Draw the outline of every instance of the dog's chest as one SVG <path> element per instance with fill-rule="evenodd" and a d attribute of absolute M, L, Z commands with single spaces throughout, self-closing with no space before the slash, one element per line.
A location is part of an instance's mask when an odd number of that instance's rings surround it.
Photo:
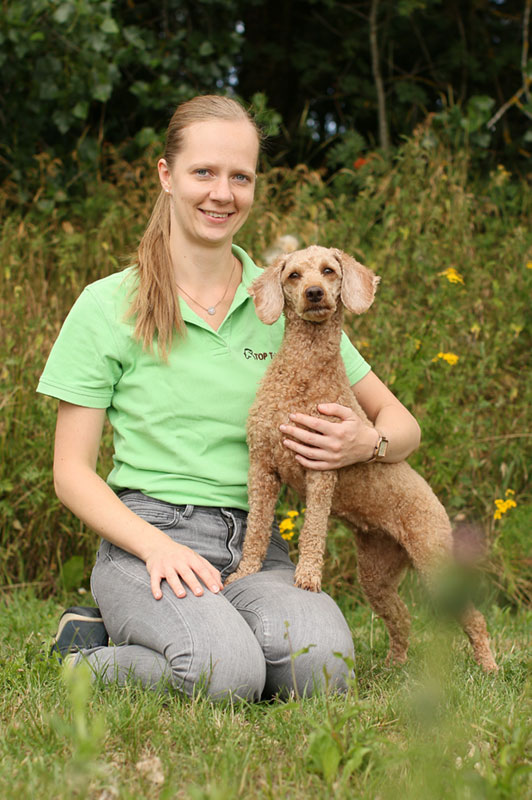
<path fill-rule="evenodd" d="M 354 396 L 350 388 L 343 364 L 336 370 L 307 369 L 302 365 L 298 368 L 293 364 L 278 365 L 273 362 L 263 379 L 254 402 L 250 410 L 248 422 L 248 441 L 251 447 L 254 444 L 270 448 L 280 446 L 276 454 L 276 461 L 285 461 L 288 454 L 288 460 L 293 464 L 293 454 L 287 452 L 281 441 L 287 436 L 278 429 L 281 424 L 292 424 L 288 415 L 296 412 L 333 421 L 336 417 L 327 417 L 318 412 L 318 405 L 324 403 L 337 403 L 351 407 L 356 411 Z"/>

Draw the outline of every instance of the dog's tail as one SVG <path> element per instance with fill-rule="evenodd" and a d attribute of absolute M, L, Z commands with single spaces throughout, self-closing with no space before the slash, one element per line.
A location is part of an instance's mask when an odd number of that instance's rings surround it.
<path fill-rule="evenodd" d="M 297 236 L 288 234 L 288 235 L 279 236 L 276 240 L 263 254 L 263 260 L 268 266 L 272 264 L 279 255 L 295 252 L 301 246 Z"/>
<path fill-rule="evenodd" d="M 465 522 L 458 522 L 454 527 L 452 532 L 453 538 L 453 551 L 454 557 L 457 563 L 464 566 L 474 566 L 479 564 L 483 560 L 487 553 L 487 546 L 486 537 L 483 528 L 477 523 L 473 523 Z"/>

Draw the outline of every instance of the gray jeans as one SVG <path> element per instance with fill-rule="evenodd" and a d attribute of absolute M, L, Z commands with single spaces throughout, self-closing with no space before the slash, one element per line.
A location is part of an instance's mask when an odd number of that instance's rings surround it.
<path fill-rule="evenodd" d="M 188 591 L 186 597 L 178 599 L 165 581 L 162 585 L 163 599 L 155 600 L 151 592 L 149 576 L 143 561 L 104 540 L 101 544 L 91 578 L 92 591 L 114 645 L 85 651 L 84 656 L 94 670 L 105 681 L 137 680 L 146 688 L 166 684 L 192 695 L 201 686 L 212 699 L 230 697 L 257 700 L 279 693 L 285 695 L 294 689 L 294 679 L 302 696 L 324 687 L 324 667 L 329 675 L 329 687 L 344 690 L 349 670 L 339 654 L 353 659 L 352 637 L 341 611 L 327 594 L 304 591 L 293 586 L 293 569 L 286 544 L 275 525 L 271 543 L 261 572 L 232 583 L 217 595 L 207 590 L 199 598 Z M 148 497 L 137 491 L 121 492 L 121 499 L 130 509 L 177 541 L 192 548 L 212 563 L 225 578 L 238 567 L 246 525 L 246 513 L 237 509 L 177 506 Z"/>

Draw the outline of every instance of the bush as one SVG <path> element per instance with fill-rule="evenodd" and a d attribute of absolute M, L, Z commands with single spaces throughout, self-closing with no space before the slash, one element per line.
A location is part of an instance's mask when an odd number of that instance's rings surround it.
<path fill-rule="evenodd" d="M 481 183 L 470 175 L 467 152 L 443 148 L 423 129 L 405 143 L 391 163 L 374 154 L 354 171 L 343 170 L 327 184 L 321 174 L 303 167 L 270 170 L 259 178 L 255 209 L 237 241 L 260 263 L 265 250 L 281 234 L 297 234 L 303 246 L 314 243 L 340 247 L 371 267 L 383 278 L 373 308 L 361 318 L 347 318 L 346 330 L 377 373 L 419 418 L 423 434 L 422 446 L 410 461 L 429 481 L 455 521 L 466 520 L 480 525 L 495 548 L 490 566 L 505 600 L 522 597 L 526 580 L 525 535 L 514 533 L 509 546 L 499 531 L 525 520 L 530 504 L 527 465 L 530 461 L 530 434 L 526 426 L 531 390 L 524 377 L 531 344 L 525 333 L 532 263 L 531 196 L 526 186 L 500 167 Z M 40 581 L 50 590 L 66 561 L 76 554 L 84 557 L 86 579 L 96 544 L 95 537 L 58 504 L 52 489 L 51 462 L 55 402 L 35 395 L 35 387 L 49 349 L 72 302 L 86 283 L 122 267 L 122 256 L 134 250 L 157 190 L 153 152 L 131 165 L 110 149 L 106 156 L 112 180 L 97 183 L 79 205 L 45 214 L 35 205 L 26 216 L 12 212 L 6 219 L 2 239 L 1 322 L 4 335 L 2 358 L 4 384 L 0 516 L 2 543 L 0 582 Z M 353 578 L 354 562 L 351 540 L 338 527 L 332 531 L 328 581 L 340 590 Z M 517 505 L 503 520 L 493 520 L 495 499 L 504 497 L 509 489 Z M 108 434 L 99 469 L 105 474 L 109 460 Z"/>

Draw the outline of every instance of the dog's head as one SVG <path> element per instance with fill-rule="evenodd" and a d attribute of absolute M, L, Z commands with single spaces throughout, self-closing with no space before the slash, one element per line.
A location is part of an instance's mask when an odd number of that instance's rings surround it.
<path fill-rule="evenodd" d="M 267 324 L 273 324 L 280 316 L 286 303 L 300 318 L 317 323 L 323 323 L 334 314 L 340 300 L 347 309 L 357 314 L 362 314 L 371 306 L 380 278 L 353 258 L 339 249 L 312 246 L 305 249 L 282 255 L 255 280 L 249 289 L 249 293 L 253 297 L 259 319 Z"/>

